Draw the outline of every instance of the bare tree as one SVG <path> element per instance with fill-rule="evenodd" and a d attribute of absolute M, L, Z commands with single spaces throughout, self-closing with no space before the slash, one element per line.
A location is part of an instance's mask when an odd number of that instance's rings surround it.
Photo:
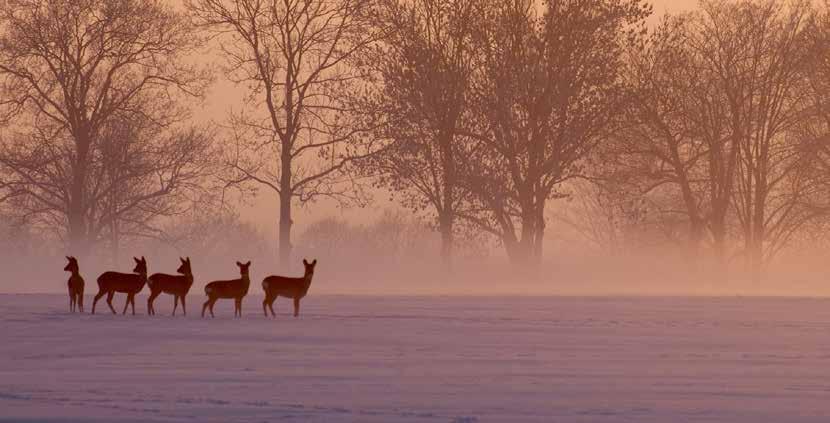
<path fill-rule="evenodd" d="M 196 129 L 163 130 L 151 124 L 114 120 L 101 129 L 86 166 L 88 181 L 84 188 L 87 198 L 85 243 L 89 248 L 106 241 L 113 258 L 117 258 L 120 237 L 159 237 L 162 218 L 182 213 L 203 198 L 206 179 L 211 173 L 212 140 Z M 9 170 L 10 185 L 25 192 L 13 201 L 9 213 L 54 233 L 62 239 L 67 235 L 67 214 L 65 206 L 72 179 L 67 177 L 73 165 L 71 151 L 74 143 L 67 137 L 28 135 L 0 144 L 0 164 Z"/>
<path fill-rule="evenodd" d="M 468 187 L 476 192 L 483 212 L 465 217 L 502 240 L 510 259 L 515 263 L 540 262 L 545 225 L 545 208 L 549 199 L 566 195 L 556 189 L 562 182 L 583 174 L 580 166 L 589 152 L 608 135 L 626 99 L 626 88 L 619 82 L 624 49 L 640 37 L 644 18 L 651 12 L 650 6 L 638 0 L 615 1 L 591 0 L 545 1 L 539 14 L 533 2 L 515 0 L 496 4 L 486 25 L 481 25 L 478 44 L 481 54 L 482 65 L 476 79 L 476 101 L 484 129 L 477 138 L 482 144 L 470 160 Z"/>
<path fill-rule="evenodd" d="M 626 123 L 601 150 L 604 163 L 612 163 L 610 172 L 603 179 L 626 179 L 644 194 L 669 188 L 675 197 L 655 210 L 667 216 L 685 216 L 689 228 L 686 232 L 687 246 L 692 257 L 698 257 L 703 241 L 711 237 L 719 266 L 724 264 L 727 229 L 727 216 L 731 203 L 738 149 L 729 132 L 725 109 L 728 103 L 722 94 L 718 71 L 708 64 L 694 15 L 667 16 L 653 33 L 643 49 L 633 49 L 628 56 L 626 78 L 632 88 L 633 96 L 626 113 Z"/>
<path fill-rule="evenodd" d="M 372 21 L 373 0 L 193 0 L 188 3 L 198 24 L 222 40 L 222 51 L 227 62 L 226 70 L 232 80 L 247 87 L 246 104 L 248 108 L 233 116 L 231 123 L 234 141 L 227 161 L 232 173 L 227 184 L 236 186 L 249 181 L 273 191 L 279 198 L 279 252 L 281 263 L 287 266 L 291 250 L 292 204 L 296 201 L 303 204 L 325 196 L 341 199 L 353 197 L 356 192 L 348 167 L 353 161 L 370 155 L 374 147 L 364 141 L 372 127 L 367 126 L 347 94 L 361 87 L 368 77 L 365 64 L 361 62 L 363 52 L 379 38 Z"/>
<path fill-rule="evenodd" d="M 625 79 L 632 89 L 631 101 L 626 109 L 625 123 L 600 150 L 603 164 L 598 163 L 601 170 L 599 180 L 609 184 L 627 180 L 643 196 L 669 185 L 677 192 L 677 198 L 659 212 L 669 214 L 684 215 L 688 222 L 687 241 L 689 250 L 696 254 L 705 234 L 707 220 L 702 182 L 705 178 L 701 171 L 707 148 L 698 131 L 698 127 L 692 124 L 689 115 L 696 112 L 698 106 L 692 101 L 704 82 L 693 73 L 692 58 L 685 47 L 681 30 L 684 18 L 671 17 L 664 20 L 648 39 L 645 48 L 632 48 L 627 56 Z"/>
<path fill-rule="evenodd" d="M 113 256 L 113 261 L 117 263 L 121 239 L 141 237 L 165 238 L 163 220 L 186 212 L 192 207 L 205 207 L 213 200 L 209 192 L 211 183 L 209 179 L 215 173 L 216 155 L 213 140 L 203 128 L 185 127 L 172 130 L 163 130 L 144 120 L 117 120 L 108 125 L 101 133 L 101 167 L 95 171 L 94 200 L 100 204 L 96 237 L 107 237 L 109 250 Z"/>
<path fill-rule="evenodd" d="M 0 83 L 2 115 L 15 117 L 12 139 L 6 139 L 0 151 L 0 162 L 13 177 L 10 184 L 26 193 L 27 213 L 40 215 L 52 226 L 66 229 L 70 250 L 79 255 L 84 255 L 95 241 L 101 226 L 101 195 L 114 187 L 103 187 L 94 174 L 101 166 L 101 135 L 117 115 L 130 119 L 139 118 L 161 129 L 180 122 L 187 114 L 179 105 L 182 96 L 199 96 L 207 80 L 204 73 L 187 63 L 187 56 L 199 44 L 186 20 L 160 0 L 4 0 L 0 6 Z M 163 163 L 151 172 L 160 186 L 133 199 L 142 205 L 147 198 L 166 194 L 176 184 Z"/>
<path fill-rule="evenodd" d="M 806 87 L 804 73 L 810 56 L 806 37 L 814 11 L 808 2 L 800 1 L 784 4 L 774 1 L 729 3 L 705 2 L 696 22 L 691 44 L 696 48 L 714 77 L 725 107 L 729 133 L 737 153 L 732 205 L 742 233 L 746 262 L 754 280 L 758 281 L 763 265 L 771 260 L 801 226 L 815 216 L 803 206 L 811 185 L 794 130 L 805 115 Z"/>
<path fill-rule="evenodd" d="M 830 177 L 830 59 L 830 6 L 830 2 L 825 2 L 825 6 L 817 16 L 809 34 L 810 57 L 812 57 L 807 69 L 808 79 L 810 85 L 809 94 L 810 113 L 804 120 L 800 129 L 802 137 L 806 144 L 805 148 L 815 155 L 820 172 Z"/>
<path fill-rule="evenodd" d="M 470 115 L 469 88 L 476 56 L 472 36 L 475 26 L 479 23 L 477 6 L 482 3 L 471 0 L 386 0 L 382 2 L 380 24 L 387 35 L 382 46 L 376 53 L 376 60 L 382 80 L 379 95 L 373 97 L 376 107 L 383 115 L 383 137 L 393 140 L 391 144 L 369 162 L 368 166 L 382 186 L 390 188 L 395 195 L 402 197 L 403 204 L 416 211 L 427 210 L 434 213 L 442 242 L 441 253 L 446 267 L 451 267 L 454 240 L 458 227 L 458 212 L 469 205 L 469 192 L 460 181 L 458 163 L 466 160 L 465 147 L 469 144 L 459 129 Z"/>

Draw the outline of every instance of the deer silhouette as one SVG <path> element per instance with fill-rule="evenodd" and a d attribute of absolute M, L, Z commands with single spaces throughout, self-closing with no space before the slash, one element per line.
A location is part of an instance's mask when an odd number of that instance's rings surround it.
<path fill-rule="evenodd" d="M 293 299 L 294 307 L 294 317 L 299 316 L 300 300 L 307 295 L 314 274 L 314 270 L 317 263 L 316 259 L 310 263 L 303 259 L 303 264 L 305 268 L 303 277 L 268 276 L 263 280 L 262 285 L 265 295 L 263 302 L 263 314 L 268 317 L 266 306 L 270 309 L 272 317 L 275 317 L 273 306 L 274 301 L 280 296 Z"/>
<path fill-rule="evenodd" d="M 82 314 L 83 312 L 84 281 L 79 272 L 79 266 L 76 258 L 71 256 L 66 256 L 68 262 L 63 271 L 69 271 L 71 274 L 68 280 L 68 289 L 70 304 L 70 312 L 74 312 L 77 308 Z"/>
<path fill-rule="evenodd" d="M 116 292 L 127 293 L 127 299 L 122 314 L 125 314 L 128 305 L 132 305 L 132 314 L 135 315 L 135 295 L 141 291 L 147 280 L 147 263 L 143 255 L 141 259 L 133 257 L 136 264 L 132 274 L 109 271 L 100 275 L 97 280 L 99 287 L 99 291 L 96 295 L 93 303 L 92 314 L 94 314 L 96 305 L 99 299 L 105 294 L 107 294 L 107 303 L 113 314 L 117 314 L 112 304 L 113 297 Z"/>
<path fill-rule="evenodd" d="M 182 306 L 184 315 L 186 315 L 186 304 L 185 299 L 194 281 L 191 268 L 190 257 L 186 259 L 180 258 L 181 264 L 177 271 L 180 275 L 173 275 L 158 273 L 149 276 L 147 284 L 151 292 L 147 302 L 147 306 L 148 314 L 155 315 L 154 304 L 154 300 L 163 292 L 174 296 L 174 307 L 172 315 L 175 316 L 177 307 L 180 300 Z"/>
<path fill-rule="evenodd" d="M 244 263 L 236 262 L 240 269 L 241 278 L 232 280 L 211 282 L 205 286 L 205 292 L 209 299 L 204 304 L 202 310 L 202 317 L 204 317 L 206 309 L 209 308 L 211 316 L 214 318 L 213 307 L 217 300 L 222 298 L 235 300 L 235 316 L 242 317 L 242 299 L 247 295 L 250 284 L 249 269 L 251 262 Z"/>

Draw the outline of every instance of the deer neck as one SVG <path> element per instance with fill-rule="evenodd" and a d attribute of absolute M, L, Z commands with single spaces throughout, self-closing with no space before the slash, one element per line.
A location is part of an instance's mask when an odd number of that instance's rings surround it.
<path fill-rule="evenodd" d="M 79 278 L 80 276 L 79 270 L 72 270 L 71 273 L 71 278 Z"/>

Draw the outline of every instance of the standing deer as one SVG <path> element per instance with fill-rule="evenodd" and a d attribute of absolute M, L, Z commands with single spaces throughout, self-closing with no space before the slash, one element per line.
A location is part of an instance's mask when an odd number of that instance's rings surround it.
<path fill-rule="evenodd" d="M 298 278 L 294 278 L 279 276 L 269 276 L 264 279 L 262 283 L 263 290 L 265 291 L 265 298 L 263 302 L 263 312 L 267 318 L 266 304 L 270 310 L 272 317 L 275 317 L 273 306 L 274 301 L 280 296 L 293 299 L 294 305 L 294 317 L 299 316 L 300 300 L 307 295 L 314 273 L 314 271 L 317 261 L 316 259 L 309 263 L 303 258 L 303 264 L 305 268 L 303 277 Z"/>
<path fill-rule="evenodd" d="M 83 312 L 84 281 L 79 272 L 79 266 L 76 258 L 71 256 L 66 256 L 68 263 L 63 270 L 71 273 L 71 274 L 68 280 L 68 289 L 70 304 L 70 312 L 74 312 L 77 307 L 82 314 Z"/>
<path fill-rule="evenodd" d="M 132 274 L 114 272 L 110 271 L 100 275 L 97 280 L 99 287 L 99 291 L 95 297 L 93 303 L 92 314 L 95 313 L 96 304 L 103 295 L 107 293 L 107 303 L 113 314 L 117 314 L 112 304 L 113 297 L 116 292 L 127 293 L 127 300 L 122 314 L 125 314 L 128 305 L 132 305 L 132 314 L 135 315 L 135 295 L 142 290 L 147 280 L 147 264 L 146 260 L 143 256 L 140 260 L 134 257 L 136 264 Z"/>
<path fill-rule="evenodd" d="M 163 292 L 174 296 L 174 307 L 172 315 L 175 315 L 179 300 L 181 302 L 184 315 L 186 315 L 186 307 L 185 298 L 194 281 L 191 268 L 190 257 L 186 259 L 180 258 L 181 264 L 177 271 L 180 275 L 173 275 L 158 273 L 151 275 L 148 279 L 148 287 L 151 292 L 147 302 L 147 306 L 148 314 L 155 315 L 154 304 L 154 300 Z"/>
<path fill-rule="evenodd" d="M 249 269 L 251 262 L 249 261 L 244 264 L 237 261 L 236 264 L 240 267 L 241 278 L 227 281 L 215 281 L 206 285 L 205 290 L 208 300 L 204 303 L 202 311 L 202 317 L 204 317 L 205 311 L 209 306 L 211 317 L 214 317 L 213 308 L 216 301 L 221 298 L 231 299 L 235 299 L 235 316 L 242 317 L 242 299 L 247 295 L 250 284 Z"/>

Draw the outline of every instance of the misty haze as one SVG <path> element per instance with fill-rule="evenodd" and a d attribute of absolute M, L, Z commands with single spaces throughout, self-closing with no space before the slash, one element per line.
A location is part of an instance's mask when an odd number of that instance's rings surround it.
<path fill-rule="evenodd" d="M 830 2 L 804 0 L 0 0 L 0 422 L 174 421 L 565 422 L 822 422 L 830 420 L 830 299 Z"/>

